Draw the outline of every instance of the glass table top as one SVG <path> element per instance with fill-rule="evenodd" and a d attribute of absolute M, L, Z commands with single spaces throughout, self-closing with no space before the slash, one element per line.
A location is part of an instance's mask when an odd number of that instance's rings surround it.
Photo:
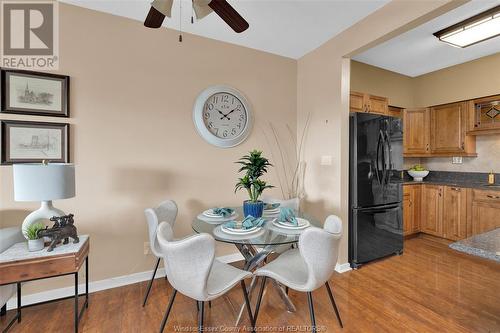
<path fill-rule="evenodd" d="M 234 244 L 261 245 L 259 246 L 290 244 L 298 242 L 300 234 L 305 229 L 297 230 L 286 229 L 275 225 L 272 221 L 279 216 L 264 217 L 267 221 L 260 231 L 247 235 L 231 235 L 226 233 L 221 230 L 220 225 L 226 222 L 210 222 L 204 219 L 201 213 L 193 220 L 192 229 L 198 233 L 206 233 L 210 234 L 218 241 Z M 303 212 L 296 212 L 296 216 L 306 220 L 313 226 L 322 228 L 322 223 L 307 214 Z M 232 207 L 238 215 L 235 219 L 241 221 L 243 218 L 243 212 L 242 207 Z"/>

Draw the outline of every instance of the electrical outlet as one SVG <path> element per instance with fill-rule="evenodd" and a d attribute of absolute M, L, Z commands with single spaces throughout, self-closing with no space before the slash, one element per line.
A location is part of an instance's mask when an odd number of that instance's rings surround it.
<path fill-rule="evenodd" d="M 144 242 L 144 255 L 146 255 L 150 254 L 150 243 L 148 242 Z"/>
<path fill-rule="evenodd" d="M 452 164 L 462 164 L 463 162 L 463 158 L 461 157 L 452 157 Z"/>

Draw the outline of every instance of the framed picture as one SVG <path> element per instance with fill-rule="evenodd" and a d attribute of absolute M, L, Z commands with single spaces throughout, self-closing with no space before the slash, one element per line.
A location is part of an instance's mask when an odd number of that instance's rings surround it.
<path fill-rule="evenodd" d="M 45 160 L 52 162 L 69 162 L 69 124 L 63 123 L 36 122 L 20 121 L 7 121 L 1 121 L 1 164 L 26 163 L 36 163 Z"/>
<path fill-rule="evenodd" d="M 1 105 L 1 112 L 8 113 L 47 116 L 69 117 L 69 76 L 37 72 L 16 70 L 0 69 Z"/>

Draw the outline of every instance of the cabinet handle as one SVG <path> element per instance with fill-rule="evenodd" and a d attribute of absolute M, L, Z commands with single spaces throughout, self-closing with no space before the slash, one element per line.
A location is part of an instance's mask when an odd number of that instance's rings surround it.
<path fill-rule="evenodd" d="M 412 205 L 412 201 L 410 199 L 409 204 L 410 208 Z"/>
<path fill-rule="evenodd" d="M 488 195 L 487 196 L 488 198 L 495 199 L 500 199 L 500 196 Z"/>
<path fill-rule="evenodd" d="M 462 150 L 466 149 L 465 148 L 464 142 L 462 142 L 461 147 Z"/>
<path fill-rule="evenodd" d="M 426 144 L 426 151 L 429 151 L 429 144 Z"/>

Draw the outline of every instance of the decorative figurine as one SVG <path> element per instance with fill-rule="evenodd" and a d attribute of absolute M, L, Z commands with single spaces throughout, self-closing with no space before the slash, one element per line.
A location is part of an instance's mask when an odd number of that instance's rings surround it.
<path fill-rule="evenodd" d="M 44 229 L 38 231 L 38 238 L 47 237 L 51 238 L 51 242 L 47 251 L 50 252 L 64 239 L 63 244 L 68 244 L 70 236 L 73 240 L 73 243 L 78 243 L 79 239 L 77 235 L 77 229 L 74 224 L 73 214 L 57 217 L 55 216 L 49 219 L 55 224 L 50 229 L 47 227 Z"/>

